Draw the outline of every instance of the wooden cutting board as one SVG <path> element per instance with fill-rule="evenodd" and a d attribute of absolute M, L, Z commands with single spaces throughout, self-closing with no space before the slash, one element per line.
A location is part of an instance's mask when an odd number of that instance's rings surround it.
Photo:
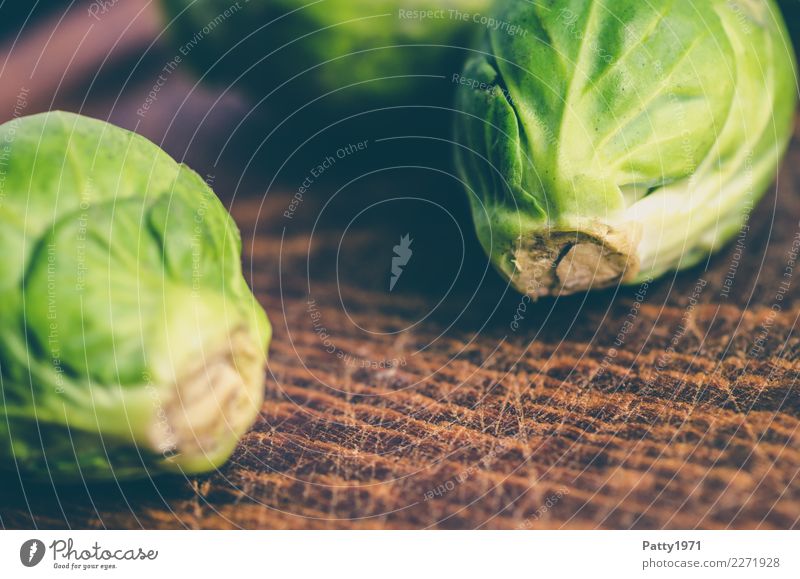
<path fill-rule="evenodd" d="M 447 229 L 446 220 L 416 205 L 398 207 L 361 223 L 323 222 L 325 196 L 308 199 L 290 224 L 284 215 L 294 192 L 236 198 L 231 206 L 244 235 L 245 267 L 276 328 L 262 414 L 227 466 L 209 477 L 160 479 L 136 484 L 56 488 L 24 487 L 7 480 L 0 491 L 0 513 L 3 527 L 244 528 L 792 528 L 800 527 L 800 342 L 796 333 L 800 301 L 797 255 L 800 236 L 800 142 L 795 140 L 775 191 L 759 204 L 739 239 L 706 265 L 646 286 L 530 304 L 504 286 L 475 252 L 465 257 L 467 273 L 448 291 L 432 278 L 451 276 L 460 244 L 414 230 L 414 222 Z M 393 292 L 387 291 L 394 245 L 405 228 L 415 237 L 415 252 Z"/>

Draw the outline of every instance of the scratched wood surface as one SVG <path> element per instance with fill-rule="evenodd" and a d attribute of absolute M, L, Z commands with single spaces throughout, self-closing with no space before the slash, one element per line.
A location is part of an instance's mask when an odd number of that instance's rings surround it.
<path fill-rule="evenodd" d="M 800 140 L 795 139 L 777 185 L 752 212 L 747 227 L 727 249 L 700 267 L 642 286 L 531 304 L 515 293 L 490 269 L 472 233 L 463 193 L 448 172 L 444 144 L 387 140 L 381 124 L 361 125 L 322 146 L 294 155 L 292 170 L 277 171 L 269 159 L 290 157 L 286 142 L 265 137 L 247 101 L 199 86 L 187 71 L 175 72 L 145 115 L 138 113 L 169 53 L 161 51 L 135 61 L 133 76 L 110 70 L 88 91 L 58 93 L 38 107 L 75 109 L 140 131 L 211 179 L 242 229 L 245 269 L 275 328 L 262 413 L 227 465 L 209 476 L 158 478 L 130 484 L 54 487 L 25 484 L 5 475 L 0 486 L 0 527 L 22 528 L 800 528 L 800 341 L 796 333 L 800 304 L 797 253 L 800 242 Z M 392 291 L 389 287 L 394 246 L 408 233 L 414 251 Z M 329 156 L 334 159 L 319 178 L 307 179 Z"/>

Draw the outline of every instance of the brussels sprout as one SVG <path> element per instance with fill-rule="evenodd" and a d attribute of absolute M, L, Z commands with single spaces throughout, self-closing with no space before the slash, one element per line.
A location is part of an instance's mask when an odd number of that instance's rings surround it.
<path fill-rule="evenodd" d="M 397 103 L 405 98 L 417 99 L 429 95 L 433 82 L 448 88 L 448 77 L 463 64 L 463 46 L 474 31 L 486 25 L 480 18 L 492 0 L 287 0 L 255 0 L 232 3 L 228 0 L 164 0 L 169 31 L 181 55 L 190 60 L 206 79 L 239 84 L 257 97 L 263 97 L 286 82 L 291 81 L 278 95 L 285 95 L 294 108 L 322 95 L 335 108 Z M 451 91 L 441 91 L 449 100 Z"/>
<path fill-rule="evenodd" d="M 203 179 L 144 138 L 108 124 L 72 114 L 55 112 L 16 119 L 0 126 L 0 236 L 5 258 L 0 263 L 0 465 L 29 477 L 53 480 L 131 478 L 164 471 L 194 473 L 212 469 L 225 460 L 259 411 L 263 397 L 263 374 L 271 329 L 266 316 L 243 279 L 240 260 L 241 244 L 235 224 Z"/>
<path fill-rule="evenodd" d="M 795 63 L 778 10 L 772 1 L 739 0 L 675 1 L 602 0 L 500 3 L 495 19 L 522 25 L 531 34 L 521 37 L 488 30 L 480 53 L 469 59 L 462 76 L 474 82 L 457 93 L 456 162 L 469 191 L 477 235 L 497 268 L 521 291 L 536 296 L 566 294 L 624 283 L 635 283 L 699 263 L 739 230 L 752 205 L 776 176 L 776 169 L 790 136 L 795 105 Z"/>

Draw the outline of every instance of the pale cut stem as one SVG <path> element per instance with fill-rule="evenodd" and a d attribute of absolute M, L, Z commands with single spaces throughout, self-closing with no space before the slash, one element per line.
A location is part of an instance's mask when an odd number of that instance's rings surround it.
<path fill-rule="evenodd" d="M 212 356 L 181 377 L 176 384 L 173 398 L 166 403 L 163 412 L 151 428 L 151 438 L 157 450 L 178 464 L 184 463 L 191 464 L 197 460 L 214 462 L 250 427 L 263 399 L 263 373 L 265 366 L 265 358 L 258 350 L 252 337 L 246 331 L 237 331 L 231 337 L 224 350 Z"/>
<path fill-rule="evenodd" d="M 593 223 L 586 226 L 570 229 L 553 229 L 542 232 L 522 241 L 513 253 L 513 260 L 516 267 L 513 283 L 518 290 L 535 298 L 547 296 L 566 295 L 610 287 L 633 280 L 639 272 L 640 266 L 637 248 L 641 236 L 639 227 L 633 226 L 614 228 L 604 224 Z"/>

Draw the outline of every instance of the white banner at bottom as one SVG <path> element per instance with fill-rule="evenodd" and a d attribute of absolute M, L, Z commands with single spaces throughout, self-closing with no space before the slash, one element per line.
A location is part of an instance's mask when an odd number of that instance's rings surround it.
<path fill-rule="evenodd" d="M 259 577 L 318 577 L 350 579 L 445 577 L 459 578 L 584 576 L 617 577 L 764 577 L 769 578 L 800 577 L 800 533 L 787 531 L 321 531 L 0 531 L 0 576 L 17 578 L 64 577 L 105 577 L 116 579 L 166 576 L 167 572 L 188 577 L 245 577 L 259 571 Z"/>

